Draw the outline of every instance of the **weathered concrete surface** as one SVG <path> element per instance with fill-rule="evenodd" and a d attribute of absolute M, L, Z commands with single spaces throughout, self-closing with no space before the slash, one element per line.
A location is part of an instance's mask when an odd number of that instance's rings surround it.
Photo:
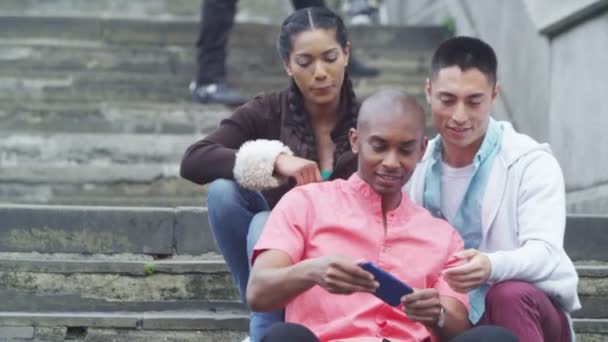
<path fill-rule="evenodd" d="M 237 299 L 231 276 L 227 273 L 213 274 L 156 274 L 148 276 L 134 277 L 115 274 L 60 274 L 13 272 L 0 272 L 0 287 L 7 289 L 19 289 L 49 294 L 68 294 L 77 295 L 83 298 L 130 301 L 162 301 L 195 299 L 200 300 L 230 300 Z"/>
<path fill-rule="evenodd" d="M 167 134 L 100 134 L 88 133 L 84 134 L 72 133 L 68 134 L 38 135 L 11 133 L 0 133 L 0 152 L 3 156 L 2 164 L 8 166 L 46 163 L 50 166 L 55 165 L 79 165 L 86 164 L 100 166 L 108 166 L 112 164 L 164 164 L 165 172 L 171 175 L 176 175 L 179 169 L 178 165 L 183 153 L 190 144 L 202 138 L 200 135 L 188 134 L 171 135 Z"/>
<path fill-rule="evenodd" d="M 144 276 L 152 274 L 220 274 L 228 272 L 222 256 L 215 253 L 195 256 L 187 255 L 178 255 L 163 259 L 155 259 L 151 256 L 139 254 L 116 254 L 112 255 L 98 254 L 90 255 L 72 254 L 9 253 L 0 253 L 0 271 L 7 272 L 59 273 L 64 274 L 84 273 L 103 274 L 116 274 L 136 276 Z"/>
<path fill-rule="evenodd" d="M 127 174 L 136 177 L 134 183 L 119 179 L 124 176 L 119 173 L 108 183 L 100 183 L 94 178 L 100 173 L 110 175 L 121 167 L 116 166 L 111 168 L 98 168 L 96 173 L 90 174 L 83 173 L 83 168 L 79 167 L 58 168 L 58 171 L 69 173 L 73 172 L 78 176 L 72 179 L 62 179 L 56 175 L 46 174 L 42 168 L 44 177 L 31 178 L 30 168 L 4 169 L 0 168 L 0 174 L 4 171 L 18 171 L 11 174 L 16 178 L 6 183 L 0 182 L 0 203 L 6 203 L 72 205 L 147 207 L 170 207 L 206 205 L 206 186 L 198 186 L 182 179 L 174 178 L 164 178 L 143 180 L 138 176 L 149 174 L 148 170 L 139 175 L 132 173 L 138 167 L 131 167 Z M 67 182 L 87 177 L 92 180 L 75 184 L 64 184 L 60 182 Z M 41 183 L 46 179 L 56 179 L 50 183 Z M 23 177 L 19 177 L 18 170 L 22 172 Z M 27 184 L 30 182 L 36 182 L 36 184 Z"/>
<path fill-rule="evenodd" d="M 2 299 L 4 312 L 68 313 L 73 312 L 113 313 L 120 312 L 130 312 L 134 313 L 147 312 L 169 312 L 185 310 L 200 310 L 208 312 L 237 312 L 244 309 L 244 305 L 237 301 L 234 287 L 226 285 L 223 294 L 215 290 L 214 295 L 223 298 L 200 299 L 130 300 L 89 298 L 79 294 L 65 294 L 49 292 L 36 292 L 25 289 L 0 289 L 0 299 Z"/>
<path fill-rule="evenodd" d="M 69 252 L 106 253 L 185 254 L 198 255 L 217 251 L 208 226 L 207 210 L 203 207 L 156 208 L 81 207 L 10 205 L 0 205 L 0 212 L 7 218 L 0 223 L 0 250 L 7 252 L 32 252 L 39 248 L 46 248 L 40 252 L 55 253 Z M 595 215 L 570 215 L 567 220 L 565 243 L 566 250 L 573 260 L 586 260 L 608 261 L 608 256 L 604 247 L 608 244 L 608 234 L 604 234 L 608 226 L 608 217 Z M 48 233 L 55 228 L 58 232 L 55 238 L 64 238 L 60 244 L 47 237 L 42 241 L 38 238 Z M 107 234 L 75 242 L 72 234 L 85 234 Z M 119 244 L 115 241 L 118 237 L 133 238 L 131 242 Z M 162 251 L 148 246 L 149 253 L 143 249 L 146 244 L 162 246 Z M 24 237 L 22 245 L 13 236 Z M 89 239 L 93 241 L 89 248 L 86 244 Z M 203 203 L 203 197 L 193 199 Z M 109 240 L 103 241 L 102 236 L 107 236 Z M 160 235 L 150 235 L 150 231 L 155 232 Z M 114 249 L 107 247 L 114 245 Z"/>
<path fill-rule="evenodd" d="M 558 2 L 549 0 L 523 0 L 529 14 L 537 29 L 544 34 L 551 35 L 559 34 L 559 32 L 573 26 L 600 11 L 608 7 L 608 2 L 601 0 L 589 0 L 567 1 Z"/>
<path fill-rule="evenodd" d="M 98 159 L 80 159 L 86 164 L 82 165 L 78 162 L 65 160 L 49 161 L 43 169 L 33 163 L 36 157 L 28 153 L 37 154 L 37 148 L 33 147 L 28 151 L 12 151 L 16 156 L 12 157 L 13 161 L 6 163 L 18 165 L 4 165 L 0 170 L 0 183 L 12 183 L 28 185 L 35 184 L 47 185 L 52 184 L 56 186 L 64 184 L 77 185 L 88 185 L 81 190 L 94 192 L 96 185 L 142 184 L 152 187 L 154 182 L 161 180 L 167 182 L 172 180 L 180 185 L 174 190 L 183 190 L 179 192 L 194 195 L 195 191 L 186 191 L 193 188 L 192 184 L 184 180 L 178 179 L 179 173 L 179 166 L 178 162 L 168 163 L 135 163 L 131 165 L 125 164 L 113 164 L 111 160 L 104 160 L 104 156 L 109 159 L 119 159 L 126 156 L 119 151 L 120 147 L 116 145 L 116 154 L 110 154 L 113 152 L 92 149 L 85 152 L 93 158 L 94 154 Z M 74 152 L 71 157 L 76 157 L 83 150 Z M 70 151 L 65 151 L 64 157 L 70 158 Z M 170 184 L 163 184 L 169 190 Z M 148 190 L 148 195 L 154 192 Z M 158 158 L 163 158 L 159 154 Z"/>
<path fill-rule="evenodd" d="M 579 275 L 581 277 L 579 278 L 578 291 L 582 305 L 582 309 L 573 313 L 573 317 L 588 318 L 608 318 L 608 278 L 603 277 L 601 278 L 592 278 Z"/>
<path fill-rule="evenodd" d="M 608 43 L 608 11 L 559 35 L 552 40 L 551 77 L 551 87 L 552 99 L 550 109 L 551 115 L 550 126 L 552 147 L 563 169 L 569 192 L 594 188 L 608 184 L 608 159 L 603 157 L 608 155 L 608 137 L 602 128 L 608 127 L 608 103 L 602 99 L 608 92 L 608 71 L 605 60 L 600 54 L 605 54 Z M 608 205 L 604 207 L 594 213 L 607 213 Z M 608 199 L 608 195 L 603 198 L 604 204 Z"/>
<path fill-rule="evenodd" d="M 40 327 L 35 327 L 35 331 L 34 334 L 36 339 L 39 340 L 58 341 L 62 341 L 66 338 L 67 328 L 63 326 L 49 327 L 44 327 L 38 326 Z"/>
<path fill-rule="evenodd" d="M 186 135 L 207 134 L 217 127 L 222 119 L 229 116 L 231 112 L 227 107 L 216 105 L 205 105 L 190 103 L 160 104 L 130 102 L 122 103 L 109 102 L 91 103 L 36 103 L 28 102 L 11 104 L 5 103 L 0 106 L 0 119 L 3 123 L 3 130 L 11 132 L 48 133 L 63 133 L 130 134 L 182 134 Z"/>
<path fill-rule="evenodd" d="M 117 44 L 150 44 L 163 46 L 180 45 L 190 45 L 196 41 L 196 36 L 198 32 L 198 20 L 136 20 L 113 18 L 101 18 L 30 16 L 0 16 L 0 25 L 7 28 L 0 33 L 0 38 L 18 39 L 37 38 L 79 40 Z M 349 31 L 354 48 L 369 49 L 390 47 L 414 50 L 431 49 L 439 42 L 446 38 L 448 32 L 440 27 L 353 27 Z M 251 23 L 241 23 L 234 26 L 229 45 L 241 48 L 254 48 L 262 46 L 273 47 L 276 39 L 276 26 Z M 255 41 L 248 38 L 252 36 L 256 36 Z"/>
<path fill-rule="evenodd" d="M 564 239 L 565 248 L 569 255 L 574 260 L 589 260 L 608 261 L 608 249 L 605 247 L 608 246 L 608 216 L 602 215 L 570 215 L 567 220 L 566 233 Z"/>
<path fill-rule="evenodd" d="M 0 4 L 0 13 L 9 13 L 23 15 L 57 15 L 103 17 L 126 17 L 135 19 L 164 18 L 187 18 L 198 21 L 201 5 L 200 1 L 196 0 L 131 0 L 126 3 L 122 0 L 3 0 Z M 236 22 L 251 21 L 267 23 L 278 25 L 288 14 L 292 9 L 290 3 L 283 0 L 255 0 L 253 1 L 245 1 L 239 5 L 239 10 L 236 17 Z"/>
<path fill-rule="evenodd" d="M 209 226 L 207 212 L 207 208 L 177 208 L 176 215 L 177 219 L 175 229 L 175 246 L 177 254 L 186 254 L 197 255 L 205 253 L 217 251 L 217 249 Z"/>
<path fill-rule="evenodd" d="M 125 328 L 136 329 L 139 320 L 138 315 L 123 313 L 43 313 L 21 312 L 0 312 L 0 326 L 70 326 L 101 327 Z"/>
<path fill-rule="evenodd" d="M 167 255 L 173 253 L 173 211 L 165 209 L 131 208 L 103 208 L 81 207 L 45 206 L 32 207 L 15 205 L 2 205 L 0 209 L 0 242 L 0 251 L 29 252 L 35 251 L 54 253 L 134 253 Z M 141 215 L 134 215 L 135 211 Z"/>
<path fill-rule="evenodd" d="M 578 214 L 604 214 L 607 212 L 608 204 L 608 184 L 598 184 L 594 186 L 586 189 L 577 190 L 567 193 L 567 206 L 568 212 Z"/>
<path fill-rule="evenodd" d="M 25 101 L 70 102 L 136 101 L 141 102 L 184 102 L 191 101 L 191 96 L 187 88 L 190 81 L 190 77 L 185 77 L 181 80 L 174 76 L 169 78 L 153 75 L 132 75 L 116 72 L 90 73 L 73 73 L 69 74 L 54 72 L 50 75 L 40 75 L 36 76 L 24 75 L 0 76 L 0 89 L 4 90 L 0 96 L 1 100 L 11 105 Z M 423 94 L 423 77 L 402 76 L 401 74 L 392 74 L 396 77 L 388 77 L 354 82 L 355 89 L 359 95 L 368 95 L 381 86 L 392 86 L 404 88 L 414 96 L 421 98 Z M 288 79 L 283 75 L 271 76 L 261 79 L 255 74 L 246 75 L 241 74 L 233 76 L 236 80 L 234 84 L 248 96 L 253 96 L 263 91 L 282 90 L 288 85 Z"/>
<path fill-rule="evenodd" d="M 16 327 L 6 326 L 0 326 L 0 340 L 4 340 L 23 339 L 29 339 L 33 338 L 34 334 L 34 327 L 28 327 L 20 326 Z"/>
<path fill-rule="evenodd" d="M 23 72 L 27 75 L 35 71 L 47 76 L 49 71 L 61 71 L 65 73 L 82 72 L 124 72 L 142 75 L 153 74 L 162 79 L 171 76 L 177 81 L 190 80 L 196 67 L 196 53 L 191 46 L 131 46 L 127 49 L 123 46 L 109 45 L 98 42 L 54 40 L 24 39 L 17 40 L 5 38 L 0 40 L 0 67 L 5 75 L 10 75 L 10 70 Z M 388 46 L 380 51 L 361 48 L 356 48 L 357 55 L 386 72 L 379 78 L 393 80 L 404 79 L 408 76 L 419 76 L 428 69 L 429 50 L 403 50 Z M 230 53 L 231 72 L 240 75 L 247 75 L 264 73 L 265 77 L 272 76 L 286 76 L 279 57 L 275 50 L 258 48 L 255 54 L 236 46 Z"/>
<path fill-rule="evenodd" d="M 184 331 L 156 331 L 152 330 L 134 331 L 130 331 L 90 329 L 87 338 L 83 341 L 90 342 L 168 342 L 198 342 L 202 341 L 209 342 L 238 342 L 243 340 L 247 335 L 244 329 L 240 331 L 236 331 L 232 329 L 228 330 L 204 330 L 188 332 Z"/>
<path fill-rule="evenodd" d="M 593 333 L 608 334 L 608 319 L 574 319 L 574 324 L 576 331 L 593 334 Z M 603 338 L 606 338 L 605 334 Z"/>

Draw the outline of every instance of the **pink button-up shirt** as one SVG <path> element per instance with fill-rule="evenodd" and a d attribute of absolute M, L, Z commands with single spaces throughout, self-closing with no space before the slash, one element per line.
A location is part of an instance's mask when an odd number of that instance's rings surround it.
<path fill-rule="evenodd" d="M 288 253 L 294 264 L 303 260 L 324 256 L 337 255 L 372 261 L 385 270 L 393 274 L 413 288 L 436 288 L 442 295 L 454 297 L 468 307 L 467 297 L 452 290 L 442 277 L 442 271 L 459 263 L 453 254 L 463 249 L 463 243 L 457 232 L 445 221 L 433 218 L 425 209 L 414 204 L 404 192 L 399 207 L 387 213 L 387 225 L 386 234 L 383 224 L 380 196 L 355 173 L 350 179 L 311 184 L 293 189 L 281 199 L 270 215 L 254 253 L 254 258 L 265 250 L 274 249 Z M 384 338 L 394 341 L 412 341 L 437 340 L 430 330 L 420 323 L 410 321 L 400 308 L 393 308 L 369 293 L 356 293 L 348 296 L 331 294 L 319 286 L 315 286 L 287 303 L 285 321 L 302 324 L 310 329 L 323 341 L 380 341 Z"/>

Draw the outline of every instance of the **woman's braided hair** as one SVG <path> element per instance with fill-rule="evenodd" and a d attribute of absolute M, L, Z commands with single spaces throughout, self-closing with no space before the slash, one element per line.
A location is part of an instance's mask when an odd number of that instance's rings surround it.
<path fill-rule="evenodd" d="M 336 40 L 344 50 L 348 44 L 348 35 L 342 19 L 332 11 L 324 7 L 312 7 L 303 9 L 294 12 L 283 21 L 277 42 L 277 50 L 283 61 L 288 61 L 293 47 L 292 40 L 295 35 L 313 28 L 334 29 L 336 33 Z M 340 96 L 342 112 L 338 113 L 335 127 L 330 134 L 335 145 L 334 162 L 345 152 L 350 149 L 348 134 L 349 129 L 356 126 L 358 105 L 352 82 L 346 68 Z M 291 114 L 291 120 L 295 126 L 294 134 L 308 149 L 303 157 L 313 160 L 317 160 L 317 154 L 315 136 L 311 133 L 312 129 L 309 116 L 304 105 L 304 99 L 293 78 L 290 83 L 288 99 L 289 110 Z"/>

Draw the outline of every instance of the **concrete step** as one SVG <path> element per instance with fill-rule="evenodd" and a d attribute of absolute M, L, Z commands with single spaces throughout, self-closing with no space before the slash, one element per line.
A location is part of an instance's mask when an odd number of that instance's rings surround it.
<path fill-rule="evenodd" d="M 22 253 L 0 253 L 0 298 L 3 304 L 3 311 L 91 311 L 102 312 L 125 311 L 161 311 L 187 309 L 200 309 L 210 306 L 216 309 L 242 309 L 242 305 L 238 303 L 239 295 L 220 255 L 210 253 L 200 256 L 176 256 L 160 259 L 141 254 L 95 255 Z"/>
<path fill-rule="evenodd" d="M 0 69 L 31 71 L 60 71 L 64 72 L 87 71 L 107 71 L 143 73 L 161 76 L 166 75 L 179 75 L 183 77 L 191 78 L 195 70 L 196 52 L 192 46 L 128 46 L 112 45 L 98 42 L 82 41 L 24 39 L 0 39 Z M 388 48 L 381 51 L 356 51 L 359 57 L 379 68 L 383 73 L 382 77 L 418 77 L 427 73 L 430 51 L 413 51 Z M 231 73 L 240 74 L 253 71 L 262 74 L 284 75 L 280 60 L 275 50 L 258 46 L 253 55 L 250 49 L 244 50 L 236 45 L 231 51 L 228 62 Z"/>
<path fill-rule="evenodd" d="M 19 252 L 100 254 L 144 254 L 157 256 L 178 254 L 201 255 L 215 251 L 215 246 L 207 224 L 206 209 L 192 208 L 146 208 L 75 206 L 12 205 L 0 205 L 0 250 L 4 252 Z"/>
<path fill-rule="evenodd" d="M 577 341 L 588 342 L 604 342 L 608 340 L 608 319 L 574 319 L 574 325 L 577 335 L 576 337 Z"/>
<path fill-rule="evenodd" d="M 230 342 L 239 341 L 244 338 L 248 329 L 248 318 L 246 312 L 195 310 L 181 310 L 173 312 L 125 312 L 109 313 L 87 312 L 51 312 L 47 313 L 29 312 L 0 312 L 0 339 L 10 341 L 14 340 L 55 341 L 60 340 L 95 341 L 134 341 L 138 342 L 183 341 L 207 341 Z"/>
<path fill-rule="evenodd" d="M 0 246 L 0 251 L 10 252 L 77 253 L 144 253 L 156 255 L 182 254 L 197 255 L 215 251 L 207 223 L 207 213 L 205 208 L 139 208 L 79 206 L 11 205 L 5 204 L 0 206 Z M 592 278 L 608 277 L 604 268 L 607 264 L 598 260 L 602 260 L 604 252 L 600 247 L 605 245 L 603 240 L 590 238 L 597 232 L 592 224 L 585 224 L 585 217 L 578 215 L 570 215 L 567 220 L 567 232 L 576 229 L 576 234 L 567 233 L 565 246 L 568 253 L 580 267 L 584 267 L 585 277 Z M 589 216 L 589 221 L 607 228 L 608 216 Z M 587 241 L 587 253 L 582 253 L 576 249 L 579 241 Z M 153 249 L 148 240 L 158 241 Z M 590 253 L 599 251 L 597 255 Z"/>
<path fill-rule="evenodd" d="M 106 17 L 144 18 L 173 18 L 171 17 L 198 19 L 201 6 L 200 0 L 131 0 L 127 2 L 120 0 L 3 0 L 0 4 L 0 13 L 6 14 L 29 15 L 56 15 L 79 16 Z M 283 0 L 250 0 L 239 3 L 236 21 L 247 21 L 270 22 L 278 24 L 291 10 L 291 4 Z"/>
<path fill-rule="evenodd" d="M 7 103 L 20 103 L 32 101 L 59 102 L 91 102 L 114 101 L 157 102 L 191 102 L 191 96 L 188 88 L 191 78 L 175 76 L 167 77 L 159 77 L 155 75 L 137 74 L 128 74 L 117 72 L 75 72 L 67 74 L 62 72 L 46 72 L 42 75 L 30 75 L 21 72 L 19 76 L 1 76 L 8 71 L 0 69 L 0 100 Z M 424 76 L 405 80 L 401 77 L 392 78 L 388 76 L 380 78 L 359 80 L 354 83 L 356 93 L 361 97 L 365 97 L 381 87 L 393 86 L 402 88 L 414 95 L 422 104 L 424 97 Z M 283 75 L 259 77 L 257 73 L 233 75 L 233 84 L 247 96 L 250 97 L 263 91 L 285 89 L 288 79 Z M 16 72 L 10 69 L 10 73 Z"/>
<path fill-rule="evenodd" d="M 168 174 L 177 176 L 178 170 L 178 164 L 184 152 L 189 145 L 200 139 L 203 135 L 185 134 L 100 134 L 88 133 L 82 134 L 76 133 L 41 135 L 0 133 L 0 144 L 1 166 L 15 166 L 32 164 L 40 166 L 42 162 L 49 166 L 81 165 L 110 166 L 114 164 L 135 164 L 139 163 L 162 164 Z"/>
<path fill-rule="evenodd" d="M 182 45 L 193 46 L 197 37 L 199 24 L 197 19 L 173 19 L 167 20 L 154 18 L 138 19 L 130 19 L 54 16 L 22 16 L 0 15 L 0 38 L 9 39 L 54 39 L 100 42 L 133 46 L 138 44 L 164 46 Z M 357 26 L 349 29 L 351 41 L 355 49 L 383 51 L 387 49 L 416 50 L 431 50 L 449 34 L 443 27 L 423 27 Z M 229 45 L 242 49 L 259 49 L 263 47 L 274 50 L 278 24 L 271 25 L 251 23 L 240 23 L 234 26 Z"/>
<path fill-rule="evenodd" d="M 608 319 L 608 264 L 602 263 L 579 262 L 576 266 L 579 277 L 579 283 L 578 290 L 583 308 L 573 314 L 573 317 L 583 318 Z"/>
<path fill-rule="evenodd" d="M 217 127 L 222 119 L 229 116 L 232 112 L 228 107 L 216 105 L 206 105 L 191 103 L 175 103 L 169 104 L 138 102 L 47 103 L 43 102 L 26 102 L 22 103 L 0 103 L 0 119 L 3 123 L 0 131 L 16 133 L 44 134 L 59 133 L 88 133 L 117 135 L 118 134 L 184 134 L 192 136 L 196 134 L 207 134 Z"/>
<path fill-rule="evenodd" d="M 564 241 L 566 249 L 573 260 L 592 260 L 604 262 L 608 262 L 608 249 L 605 247 L 608 246 L 608 220 L 606 215 L 584 215 L 570 215 L 568 218 L 567 227 Z"/>
<path fill-rule="evenodd" d="M 200 187 L 181 179 L 159 179 L 148 182 L 133 182 L 103 183 L 59 184 L 54 183 L 40 184 L 24 184 L 6 183 L 0 184 L 0 203 L 71 205 L 108 206 L 147 207 L 169 207 L 206 205 L 206 186 Z M 96 172 L 113 172 L 112 169 L 97 168 Z"/>

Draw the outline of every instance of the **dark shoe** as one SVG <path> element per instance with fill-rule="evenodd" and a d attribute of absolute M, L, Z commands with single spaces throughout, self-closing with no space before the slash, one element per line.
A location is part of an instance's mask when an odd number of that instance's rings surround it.
<path fill-rule="evenodd" d="M 349 63 L 349 72 L 351 76 L 356 77 L 377 77 L 380 73 L 379 69 L 374 67 L 368 66 L 359 61 L 358 59 L 351 56 Z"/>
<path fill-rule="evenodd" d="M 194 100 L 199 103 L 208 103 L 221 104 L 229 106 L 239 106 L 245 103 L 247 99 L 234 89 L 230 88 L 226 83 L 222 82 L 201 85 L 197 85 L 194 81 L 190 85 L 190 90 Z"/>

